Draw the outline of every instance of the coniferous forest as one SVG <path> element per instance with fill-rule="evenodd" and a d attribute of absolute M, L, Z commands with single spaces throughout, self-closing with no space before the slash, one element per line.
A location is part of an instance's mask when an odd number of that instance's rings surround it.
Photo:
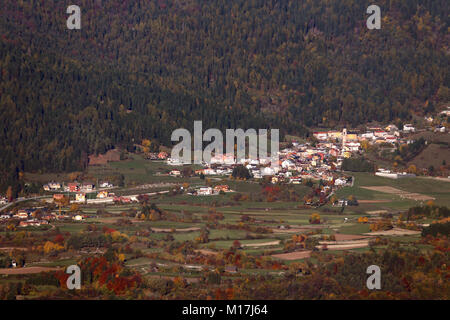
<path fill-rule="evenodd" d="M 377 0 L 382 12 L 381 30 L 368 30 L 366 25 L 368 1 L 354 0 L 208 0 L 74 0 L 2 0 L 0 12 L 0 193 L 11 185 L 16 193 L 21 187 L 18 178 L 21 172 L 82 170 L 87 164 L 87 155 L 105 152 L 112 148 L 130 148 L 145 138 L 169 147 L 172 130 L 182 127 L 192 130 L 194 120 L 203 120 L 203 128 L 281 128 L 281 134 L 308 135 L 308 128 L 317 126 L 336 127 L 345 125 L 353 126 L 370 121 L 384 122 L 411 119 L 411 115 L 432 112 L 440 103 L 449 101 L 449 0 Z M 66 8 L 75 3 L 82 9 L 82 30 L 68 30 Z"/>

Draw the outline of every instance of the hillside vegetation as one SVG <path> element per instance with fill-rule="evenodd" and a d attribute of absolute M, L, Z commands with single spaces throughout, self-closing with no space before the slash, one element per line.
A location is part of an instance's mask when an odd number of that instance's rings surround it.
<path fill-rule="evenodd" d="M 366 25 L 368 1 L 353 0 L 337 1 L 332 0 L 280 1 L 254 0 L 167 1 L 77 0 L 82 10 L 82 30 L 66 30 L 66 9 L 73 2 L 56 0 L 38 1 L 3 0 L 0 15 L 0 192 L 12 185 L 14 193 L 21 189 L 20 172 L 81 170 L 87 165 L 87 155 L 104 152 L 114 147 L 132 148 L 133 144 L 146 138 L 157 144 L 170 145 L 170 132 L 179 127 L 192 128 L 194 120 L 202 120 L 205 128 L 280 128 L 283 134 L 307 135 L 309 126 L 355 125 L 368 121 L 407 120 L 414 113 L 430 112 L 449 99 L 448 0 L 378 0 L 382 13 L 382 30 L 367 30 Z"/>

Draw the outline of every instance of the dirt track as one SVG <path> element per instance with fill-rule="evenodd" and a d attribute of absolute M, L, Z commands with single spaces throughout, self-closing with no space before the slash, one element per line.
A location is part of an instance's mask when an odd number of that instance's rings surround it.
<path fill-rule="evenodd" d="M 278 240 L 277 241 L 265 242 L 261 243 L 247 244 L 243 244 L 240 246 L 245 247 L 257 247 L 266 246 L 277 245 L 281 242 Z"/>
<path fill-rule="evenodd" d="M 329 250 L 346 250 L 358 248 L 363 248 L 369 246 L 369 240 L 356 240 L 352 241 L 323 241 L 319 242 L 320 244 L 315 248 L 322 249 L 323 249 L 325 244 L 327 248 Z"/>
<path fill-rule="evenodd" d="M 345 241 L 352 240 L 365 239 L 370 238 L 369 236 L 365 235 L 359 235 L 341 234 L 334 234 L 336 242 L 337 241 Z"/>
<path fill-rule="evenodd" d="M 193 251 L 198 252 L 204 255 L 217 255 L 218 253 L 218 252 L 206 249 L 198 249 Z"/>
<path fill-rule="evenodd" d="M 4 248 L 0 248 L 1 251 L 11 251 L 15 250 L 26 251 L 28 250 L 28 248 L 20 247 L 2 247 Z"/>
<path fill-rule="evenodd" d="M 296 260 L 300 259 L 309 258 L 311 254 L 311 251 L 296 251 L 298 252 L 294 252 L 279 254 L 272 255 L 272 257 L 283 260 Z"/>
<path fill-rule="evenodd" d="M 363 186 L 365 187 L 360 187 L 362 188 L 374 191 L 382 192 L 383 193 L 393 194 L 399 196 L 399 197 L 413 200 L 420 201 L 434 200 L 435 198 L 430 196 L 417 193 L 413 193 L 406 191 L 401 190 L 393 187 L 387 186 Z"/>
<path fill-rule="evenodd" d="M 201 229 L 197 227 L 189 227 L 191 228 L 174 229 L 176 233 L 177 232 L 189 232 L 198 231 Z M 165 233 L 172 232 L 173 229 L 167 228 L 152 228 L 151 227 L 152 231 L 159 233 Z"/>
<path fill-rule="evenodd" d="M 421 233 L 420 231 L 409 230 L 407 229 L 395 228 L 390 230 L 384 231 L 379 231 L 375 232 L 365 233 L 365 235 L 377 235 L 394 236 L 413 235 L 417 235 Z"/>
<path fill-rule="evenodd" d="M 364 204 L 381 203 L 388 203 L 393 201 L 391 200 L 358 200 L 359 203 Z"/>

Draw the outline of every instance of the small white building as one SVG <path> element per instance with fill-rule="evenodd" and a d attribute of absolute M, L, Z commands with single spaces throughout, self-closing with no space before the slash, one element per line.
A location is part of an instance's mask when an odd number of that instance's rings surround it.
<path fill-rule="evenodd" d="M 413 124 L 405 124 L 403 127 L 403 131 L 409 133 L 415 132 L 416 129 L 414 129 L 416 128 L 411 125 Z"/>
<path fill-rule="evenodd" d="M 108 182 L 102 182 L 100 185 L 101 188 L 110 188 L 114 186 L 110 183 Z"/>
<path fill-rule="evenodd" d="M 211 187 L 200 187 L 197 191 L 197 195 L 212 195 L 213 193 L 213 188 Z"/>
<path fill-rule="evenodd" d="M 284 160 L 281 164 L 282 168 L 285 169 L 293 168 L 295 167 L 295 163 L 292 160 L 288 159 L 286 160 Z"/>
<path fill-rule="evenodd" d="M 334 185 L 337 186 L 342 186 L 346 184 L 346 180 L 342 178 L 337 178 L 336 180 L 335 178 Z"/>
<path fill-rule="evenodd" d="M 269 167 L 264 167 L 261 171 L 261 175 L 266 176 L 270 176 L 275 174 L 275 170 L 273 168 Z"/>
<path fill-rule="evenodd" d="M 182 173 L 178 170 L 173 170 L 169 172 L 169 175 L 172 176 L 180 176 L 181 174 Z"/>

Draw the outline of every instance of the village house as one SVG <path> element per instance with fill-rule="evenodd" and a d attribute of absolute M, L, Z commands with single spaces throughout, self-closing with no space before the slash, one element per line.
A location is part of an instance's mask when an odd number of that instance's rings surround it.
<path fill-rule="evenodd" d="M 48 225 L 48 221 L 42 220 L 29 220 L 27 221 L 22 221 L 19 223 L 19 227 L 39 226 L 44 225 Z"/>
<path fill-rule="evenodd" d="M 447 109 L 440 112 L 440 115 L 449 116 L 450 116 L 450 107 L 447 107 Z"/>
<path fill-rule="evenodd" d="M 219 193 L 220 191 L 225 192 L 230 192 L 230 189 L 228 185 L 218 185 L 214 187 L 214 191 L 215 193 Z"/>
<path fill-rule="evenodd" d="M 84 202 L 86 201 L 86 197 L 85 193 L 77 193 L 75 198 L 75 202 Z"/>
<path fill-rule="evenodd" d="M 213 188 L 211 187 L 199 187 L 201 188 L 197 189 L 197 195 L 212 195 L 213 193 Z"/>
<path fill-rule="evenodd" d="M 113 199 L 114 202 L 123 203 L 131 203 L 132 201 L 133 200 L 129 197 L 119 196 L 115 196 Z"/>
<path fill-rule="evenodd" d="M 302 182 L 302 181 L 301 177 L 291 177 L 289 181 L 291 182 L 289 183 L 296 184 L 301 184 Z"/>
<path fill-rule="evenodd" d="M 59 201 L 63 200 L 65 196 L 63 195 L 65 194 L 53 194 L 53 200 L 55 201 Z"/>
<path fill-rule="evenodd" d="M 158 159 L 162 160 L 166 160 L 168 157 L 168 153 L 166 152 L 159 152 L 157 156 L 158 158 Z"/>
<path fill-rule="evenodd" d="M 375 138 L 375 134 L 372 132 L 367 132 L 360 135 L 361 139 L 359 140 L 374 140 Z"/>
<path fill-rule="evenodd" d="M 50 182 L 42 186 L 45 191 L 53 191 L 60 190 L 62 186 L 61 185 L 59 182 Z"/>
<path fill-rule="evenodd" d="M 386 142 L 389 143 L 393 144 L 397 142 L 397 138 L 394 136 L 386 136 L 385 139 Z"/>
<path fill-rule="evenodd" d="M 108 182 L 103 182 L 100 184 L 100 188 L 112 188 L 113 186 L 114 185 Z"/>
<path fill-rule="evenodd" d="M 388 132 L 387 132 L 383 130 L 377 130 L 373 132 L 374 136 L 377 137 L 384 137 L 388 135 Z"/>
<path fill-rule="evenodd" d="M 95 184 L 92 182 L 83 182 L 81 187 L 81 191 L 82 190 L 86 192 L 92 192 L 94 190 Z"/>
<path fill-rule="evenodd" d="M 412 124 L 404 124 L 403 129 L 404 132 L 407 133 L 412 133 L 416 131 L 415 127 L 412 126 Z"/>
<path fill-rule="evenodd" d="M 215 175 L 216 173 L 216 171 L 214 169 L 210 168 L 206 168 L 203 170 L 203 174 L 206 175 Z"/>
<path fill-rule="evenodd" d="M 19 210 L 14 216 L 14 218 L 23 219 L 28 219 L 29 215 L 29 213 L 27 211 L 23 210 Z"/>
<path fill-rule="evenodd" d="M 324 141 L 322 140 L 327 140 L 328 138 L 328 133 L 324 131 L 320 132 L 313 132 L 313 136 L 317 139 L 320 140 Z"/>
<path fill-rule="evenodd" d="M 72 218 L 74 221 L 82 221 L 84 219 L 83 216 L 79 215 L 77 215 Z"/>
<path fill-rule="evenodd" d="M 68 183 L 67 186 L 69 192 L 75 192 L 79 191 L 80 188 L 79 183 L 75 182 L 71 182 L 73 183 Z"/>
<path fill-rule="evenodd" d="M 181 171 L 179 170 L 171 170 L 169 173 L 170 176 L 175 176 L 173 177 L 181 176 Z"/>
<path fill-rule="evenodd" d="M 108 192 L 106 191 L 100 191 L 97 195 L 96 197 L 100 199 L 107 198 L 108 196 Z"/>
<path fill-rule="evenodd" d="M 253 178 L 257 179 L 261 179 L 262 177 L 261 173 L 259 169 L 254 169 L 256 170 L 252 170 L 251 173 L 253 177 Z"/>
<path fill-rule="evenodd" d="M 346 185 L 347 182 L 346 181 L 344 178 L 337 178 L 336 180 L 335 178 L 334 185 L 337 186 L 342 186 Z"/>
<path fill-rule="evenodd" d="M 389 124 L 389 125 L 385 127 L 385 129 L 387 132 L 391 132 L 399 130 L 398 129 L 398 127 L 397 126 L 393 124 Z"/>

